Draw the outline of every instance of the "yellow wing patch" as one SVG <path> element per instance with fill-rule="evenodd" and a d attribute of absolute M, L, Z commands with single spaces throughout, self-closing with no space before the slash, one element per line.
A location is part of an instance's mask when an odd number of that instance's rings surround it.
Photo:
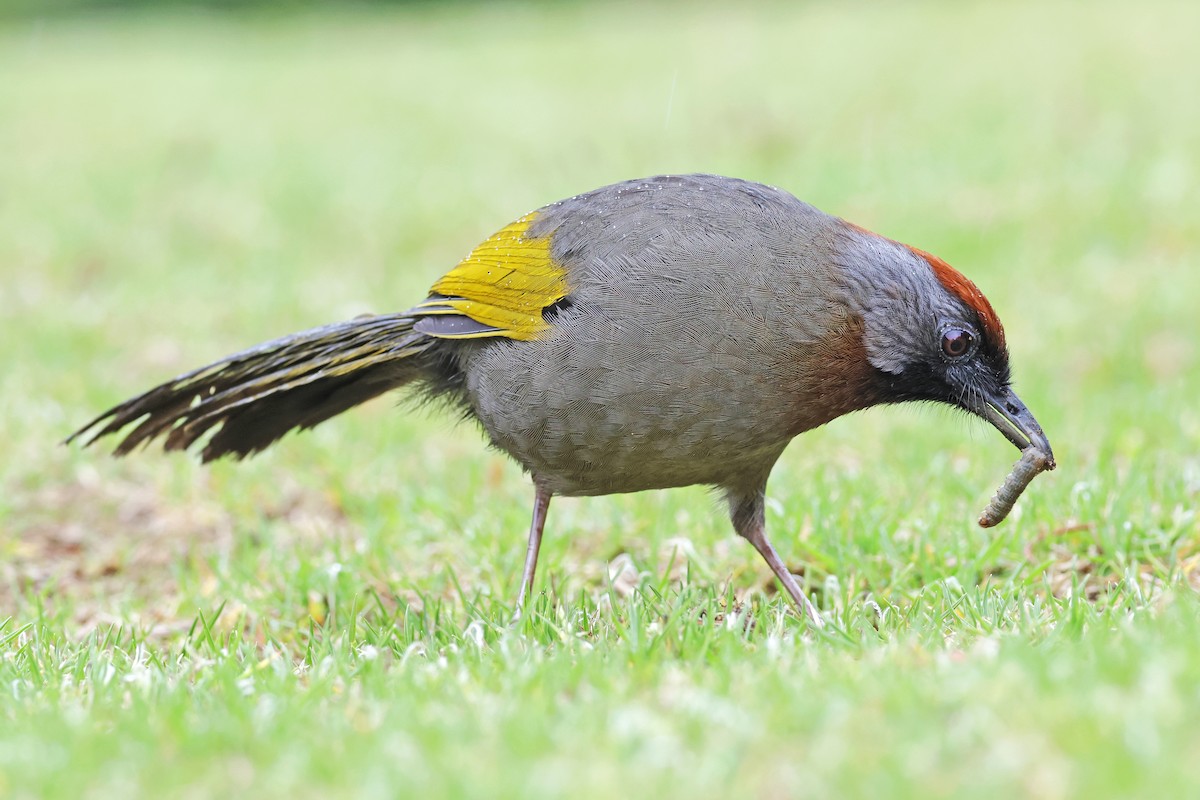
<path fill-rule="evenodd" d="M 430 292 L 435 295 L 412 310 L 418 316 L 456 315 L 468 317 L 488 329 L 459 333 L 431 334 L 445 338 L 505 337 L 520 340 L 533 340 L 550 328 L 543 317 L 543 311 L 563 299 L 568 293 L 565 269 L 551 258 L 549 237 L 527 237 L 528 228 L 537 217 L 537 212 L 532 212 L 502 229 L 479 245 L 462 261 L 434 284 Z"/>

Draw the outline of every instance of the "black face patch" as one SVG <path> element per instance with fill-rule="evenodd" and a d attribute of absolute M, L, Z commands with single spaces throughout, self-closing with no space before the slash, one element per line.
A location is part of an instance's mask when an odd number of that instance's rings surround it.
<path fill-rule="evenodd" d="M 994 337 L 989 335 L 987 329 L 982 327 L 981 321 L 977 319 L 976 323 L 979 339 L 977 351 L 972 361 L 977 362 L 979 367 L 990 373 L 1003 384 L 1007 384 L 1010 380 L 1010 370 L 1008 353 L 1003 341 L 996 341 Z"/>
<path fill-rule="evenodd" d="M 923 401 L 944 402 L 958 407 L 969 408 L 970 401 L 1007 385 L 1007 374 L 998 374 L 988 359 L 981 355 L 964 362 L 950 363 L 938 358 L 908 363 L 900 373 L 894 374 L 876 369 L 874 376 L 874 386 L 883 402 L 894 403 L 910 401 Z"/>
<path fill-rule="evenodd" d="M 940 368 L 924 362 L 909 363 L 900 373 L 891 373 L 876 369 L 874 376 L 875 387 L 883 402 L 892 403 L 911 401 L 948 401 L 948 389 Z"/>

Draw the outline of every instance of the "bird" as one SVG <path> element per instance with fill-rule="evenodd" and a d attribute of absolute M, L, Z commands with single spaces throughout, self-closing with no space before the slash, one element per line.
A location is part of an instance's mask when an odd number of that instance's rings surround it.
<path fill-rule="evenodd" d="M 427 297 L 404 312 L 367 315 L 277 338 L 173 378 L 102 413 L 66 439 L 91 441 L 126 430 L 113 452 L 120 456 L 156 439 L 169 451 L 200 445 L 201 460 L 245 457 L 265 449 L 293 429 L 308 429 L 385 392 L 404 388 L 415 398 L 445 403 L 476 422 L 492 446 L 514 459 L 531 477 L 535 496 L 515 613 L 519 615 L 532 591 L 548 508 L 553 496 L 598 496 L 695 485 L 711 486 L 724 498 L 734 531 L 758 550 L 797 609 L 816 627 L 824 620 L 767 537 L 764 493 L 774 465 L 793 438 L 843 415 L 875 406 L 922 400 L 945 404 L 986 420 L 1018 448 L 1052 452 L 1041 426 L 1013 390 L 1005 331 L 991 304 L 974 283 L 944 260 L 824 212 L 781 189 L 737 178 L 691 173 L 619 182 L 545 206 L 519 218 L 484 240 L 433 285 Z"/>

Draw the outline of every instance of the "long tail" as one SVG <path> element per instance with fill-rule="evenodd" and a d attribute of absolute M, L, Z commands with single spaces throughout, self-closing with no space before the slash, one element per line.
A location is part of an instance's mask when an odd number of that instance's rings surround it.
<path fill-rule="evenodd" d="M 425 377 L 426 359 L 421 358 L 436 340 L 412 330 L 414 319 L 402 314 L 363 317 L 290 335 L 235 354 L 178 377 L 110 409 L 68 437 L 67 443 L 91 432 L 86 444 L 138 422 L 114 450 L 120 456 L 160 436 L 165 436 L 164 450 L 187 449 L 208 431 L 221 425 L 202 450 L 204 462 L 229 454 L 240 458 L 264 449 L 292 429 L 306 429 L 386 391 Z"/>

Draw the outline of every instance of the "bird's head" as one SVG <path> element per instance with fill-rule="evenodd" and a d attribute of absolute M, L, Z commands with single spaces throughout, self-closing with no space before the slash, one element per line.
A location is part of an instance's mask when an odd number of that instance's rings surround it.
<path fill-rule="evenodd" d="M 862 316 L 864 347 L 873 371 L 876 396 L 885 403 L 915 400 L 945 402 L 987 420 L 1021 450 L 1034 445 L 1045 453 L 1053 466 L 1052 449 L 1039 423 L 1011 388 L 1011 373 L 1003 326 L 988 300 L 972 282 L 937 256 L 854 228 L 859 234 L 851 247 L 854 270 L 848 269 L 850 290 Z"/>

